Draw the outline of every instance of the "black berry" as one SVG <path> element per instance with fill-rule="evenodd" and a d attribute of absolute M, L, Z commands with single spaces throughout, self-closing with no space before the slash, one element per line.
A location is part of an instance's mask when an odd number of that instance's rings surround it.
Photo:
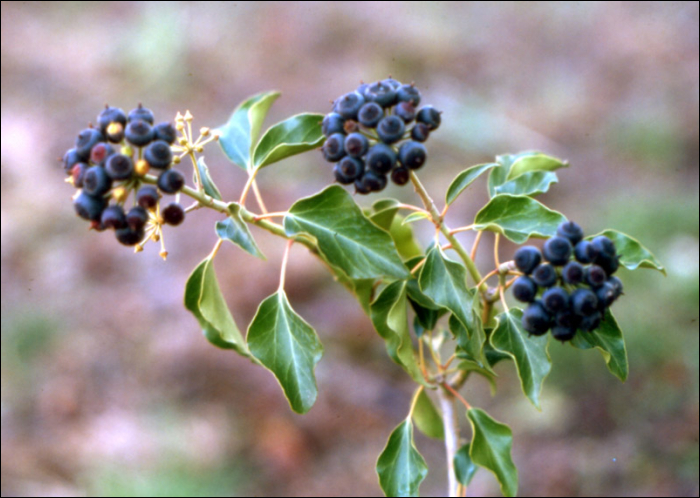
<path fill-rule="evenodd" d="M 577 261 L 584 264 L 593 262 L 593 260 L 595 257 L 595 251 L 590 241 L 586 240 L 582 240 L 577 243 L 574 249 L 574 254 Z"/>
<path fill-rule="evenodd" d="M 185 179 L 182 173 L 174 169 L 169 169 L 160 174 L 157 183 L 159 189 L 165 193 L 170 194 L 174 194 L 180 190 L 181 190 L 185 183 Z"/>
<path fill-rule="evenodd" d="M 405 124 L 403 120 L 397 116 L 393 115 L 389 115 L 381 119 L 377 126 L 377 133 L 381 141 L 387 144 L 391 144 L 400 140 L 403 136 L 405 129 Z"/>
<path fill-rule="evenodd" d="M 567 238 L 559 236 L 555 236 L 546 241 L 543 247 L 543 254 L 544 258 L 554 265 L 560 266 L 566 264 L 569 260 L 573 249 L 570 242 Z"/>
<path fill-rule="evenodd" d="M 598 311 L 582 317 L 579 324 L 579 329 L 588 332 L 592 331 L 597 328 L 600 324 L 602 320 L 602 314 Z"/>
<path fill-rule="evenodd" d="M 411 131 L 411 138 L 416 141 L 420 142 L 424 142 L 428 139 L 430 131 L 429 127 L 423 123 L 416 123 Z"/>
<path fill-rule="evenodd" d="M 417 169 L 423 166 L 427 157 L 427 152 L 425 148 L 421 143 L 413 141 L 409 141 L 404 143 L 403 143 L 399 149 L 399 160 L 402 165 L 410 169 Z"/>
<path fill-rule="evenodd" d="M 562 342 L 567 342 L 574 338 L 576 331 L 576 327 L 569 327 L 561 326 L 557 325 L 552 328 L 552 336 L 556 339 Z"/>
<path fill-rule="evenodd" d="M 358 112 L 365 102 L 364 96 L 357 92 L 351 92 L 340 97 L 335 103 L 333 110 L 344 118 L 347 119 L 357 120 Z"/>
<path fill-rule="evenodd" d="M 149 144 L 153 139 L 154 134 L 152 126 L 148 122 L 138 119 L 140 120 L 133 120 L 129 122 L 125 130 L 125 136 L 127 141 L 136 146 L 140 147 Z"/>
<path fill-rule="evenodd" d="M 364 94 L 366 101 L 375 102 L 379 105 L 386 108 L 393 105 L 396 101 L 396 91 L 393 86 L 382 81 L 383 82 L 376 82 L 371 84 L 365 89 Z"/>
<path fill-rule="evenodd" d="M 97 117 L 97 123 L 102 134 L 106 136 L 108 135 L 107 129 L 111 123 L 118 123 L 122 129 L 127 125 L 127 117 L 124 111 L 120 108 L 107 106 Z"/>
<path fill-rule="evenodd" d="M 134 168 L 132 159 L 128 156 L 120 154 L 114 154 L 107 159 L 105 169 L 110 178 L 114 180 L 124 180 L 129 178 L 133 174 Z"/>
<path fill-rule="evenodd" d="M 557 235 L 563 237 L 567 238 L 570 242 L 572 246 L 574 246 L 583 239 L 584 232 L 582 228 L 576 223 L 572 221 L 566 221 L 559 225 L 557 231 Z"/>
<path fill-rule="evenodd" d="M 533 302 L 537 293 L 537 286 L 533 280 L 526 276 L 520 276 L 514 282 L 512 288 L 513 296 L 518 300 L 522 302 Z"/>
<path fill-rule="evenodd" d="M 136 196 L 136 200 L 137 204 L 145 209 L 151 209 L 155 208 L 158 203 L 160 196 L 156 188 L 149 185 L 147 185 L 142 187 L 137 191 Z"/>
<path fill-rule="evenodd" d="M 359 158 L 365 155 L 369 147 L 369 143 L 367 138 L 360 133 L 356 132 L 348 135 L 345 139 L 344 144 L 344 148 L 347 154 L 355 158 Z"/>
<path fill-rule="evenodd" d="M 598 300 L 594 292 L 589 289 L 581 288 L 574 291 L 571 296 L 571 308 L 574 313 L 580 316 L 587 316 L 597 311 L 598 305 Z"/>
<path fill-rule="evenodd" d="M 394 113 L 402 119 L 407 124 L 414 120 L 416 115 L 416 111 L 414 106 L 409 102 L 400 102 L 395 108 Z"/>
<path fill-rule="evenodd" d="M 377 143 L 369 149 L 366 160 L 367 167 L 376 173 L 381 174 L 386 174 L 395 166 L 397 159 L 397 155 L 393 148 L 383 143 Z"/>
<path fill-rule="evenodd" d="M 137 244 L 143 239 L 145 235 L 145 231 L 143 227 L 136 229 L 127 226 L 123 228 L 115 230 L 116 239 L 121 243 L 128 246 L 132 246 Z"/>
<path fill-rule="evenodd" d="M 325 116 L 322 122 L 322 132 L 324 136 L 329 137 L 336 133 L 343 133 L 345 120 L 340 114 L 336 113 L 330 113 Z"/>
<path fill-rule="evenodd" d="M 365 168 L 364 162 L 360 159 L 354 158 L 355 157 L 345 156 L 337 165 L 340 172 L 342 172 L 343 178 L 352 179 L 353 181 L 359 178 L 363 175 Z"/>
<path fill-rule="evenodd" d="M 550 287 L 542 296 L 542 302 L 545 308 L 551 313 L 556 313 L 570 309 L 569 308 L 569 295 L 566 290 L 560 287 Z"/>
<path fill-rule="evenodd" d="M 384 116 L 384 112 L 381 106 L 374 102 L 368 102 L 361 107 L 358 113 L 358 120 L 361 125 L 371 128 L 376 127 L 379 122 Z"/>
<path fill-rule="evenodd" d="M 571 285 L 577 285 L 583 282 L 584 274 L 584 268 L 579 262 L 575 261 L 571 261 L 565 265 L 562 270 L 562 277 L 564 282 Z"/>
<path fill-rule="evenodd" d="M 325 142 L 322 149 L 325 160 L 333 162 L 337 161 L 343 157 L 346 153 L 344 147 L 345 135 L 341 133 L 335 133 L 328 138 Z"/>
<path fill-rule="evenodd" d="M 441 122 L 441 117 L 439 112 L 432 106 L 425 106 L 419 110 L 416 117 L 417 122 L 426 124 L 431 131 L 437 129 Z"/>
<path fill-rule="evenodd" d="M 539 265 L 534 269 L 532 273 L 532 277 L 536 284 L 541 287 L 551 287 L 556 283 L 557 279 L 557 275 L 555 267 L 548 263 L 544 263 Z"/>
<path fill-rule="evenodd" d="M 76 149 L 69 149 L 65 154 L 63 158 L 63 165 L 66 175 L 70 175 L 74 165 L 80 162 L 84 162 L 78 154 Z"/>
<path fill-rule="evenodd" d="M 107 200 L 100 196 L 92 196 L 83 191 L 78 196 L 74 201 L 74 207 L 77 214 L 82 218 L 89 221 L 99 221 L 101 217 L 102 212 L 107 204 Z"/>
<path fill-rule="evenodd" d="M 144 152 L 144 158 L 148 163 L 150 167 L 158 169 L 164 169 L 169 167 L 172 161 L 172 151 L 169 144 L 163 140 L 155 140 L 147 146 Z"/>
<path fill-rule="evenodd" d="M 172 145 L 175 141 L 177 137 L 177 132 L 174 126 L 169 122 L 163 122 L 153 127 L 154 135 L 156 140 L 162 140 Z"/>
<path fill-rule="evenodd" d="M 90 162 L 99 165 L 104 166 L 106 159 L 110 156 L 115 153 L 114 149 L 109 143 L 105 142 L 101 142 L 96 144 L 95 144 L 91 150 L 90 157 Z"/>
<path fill-rule="evenodd" d="M 522 272 L 529 275 L 541 261 L 541 254 L 538 248 L 531 246 L 522 246 L 514 253 L 514 261 L 517 268 Z"/>
<path fill-rule="evenodd" d="M 408 169 L 404 167 L 396 167 L 391 173 L 391 180 L 397 185 L 401 186 L 406 184 L 410 179 L 410 173 Z"/>
<path fill-rule="evenodd" d="M 530 334 L 539 336 L 545 334 L 552 324 L 552 318 L 540 302 L 535 301 L 527 306 L 527 308 L 523 311 L 522 320 L 523 328 Z"/>
<path fill-rule="evenodd" d="M 129 228 L 136 231 L 143 229 L 148 220 L 148 213 L 143 207 L 139 206 L 134 206 L 127 212 L 126 217 L 126 222 Z"/>
<path fill-rule="evenodd" d="M 401 86 L 398 90 L 397 94 L 397 98 L 399 102 L 407 102 L 412 104 L 412 106 L 416 107 L 420 104 L 421 96 L 420 91 L 413 85 L 406 84 Z"/>
<path fill-rule="evenodd" d="M 144 108 L 140 102 L 137 107 L 129 112 L 128 117 L 129 122 L 140 120 L 144 121 L 152 125 L 154 124 L 154 116 L 151 110 Z"/>
<path fill-rule="evenodd" d="M 91 128 L 87 128 L 80 132 L 75 142 L 76 146 L 75 150 L 78 156 L 85 162 L 89 160 L 92 147 L 96 144 L 105 140 L 105 139 L 101 132 L 97 129 Z"/>
<path fill-rule="evenodd" d="M 355 177 L 348 176 L 343 173 L 340 167 L 340 163 L 337 163 L 334 167 L 334 174 L 336 181 L 344 185 L 348 185 L 354 183 Z"/>
<path fill-rule="evenodd" d="M 112 180 L 108 175 L 104 168 L 100 166 L 92 166 L 86 170 L 83 178 L 82 187 L 86 194 L 93 196 L 101 196 L 107 193 L 112 188 Z"/>
<path fill-rule="evenodd" d="M 176 226 L 180 224 L 184 221 L 185 217 L 185 212 L 181 205 L 177 203 L 169 203 L 161 212 L 164 222 L 170 225 Z"/>
<path fill-rule="evenodd" d="M 101 215 L 101 223 L 104 228 L 109 228 L 118 229 L 126 227 L 126 217 L 123 208 L 119 205 L 114 205 L 106 207 Z"/>
<path fill-rule="evenodd" d="M 584 279 L 587 284 L 595 288 L 600 286 L 604 284 L 607 279 L 607 275 L 604 269 L 597 265 L 589 265 L 585 270 L 584 275 Z"/>

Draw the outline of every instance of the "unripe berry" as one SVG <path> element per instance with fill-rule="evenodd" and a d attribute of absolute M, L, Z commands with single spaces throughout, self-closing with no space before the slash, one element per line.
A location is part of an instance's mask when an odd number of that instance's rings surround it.
<path fill-rule="evenodd" d="M 566 264 L 569 260 L 573 249 L 570 242 L 567 238 L 559 236 L 555 236 L 546 241 L 543 247 L 543 252 L 544 258 L 554 265 L 558 266 Z"/>
<path fill-rule="evenodd" d="M 165 140 L 155 140 L 147 146 L 144 152 L 144 158 L 148 163 L 151 168 L 161 169 L 165 169 L 170 166 L 173 157 L 170 145 Z"/>
<path fill-rule="evenodd" d="M 534 269 L 532 273 L 532 277 L 536 284 L 541 287 L 550 287 L 555 284 L 557 280 L 557 276 L 555 267 L 548 263 L 544 263 L 539 265 Z"/>
<path fill-rule="evenodd" d="M 427 152 L 425 148 L 421 143 L 413 141 L 409 141 L 404 143 L 403 143 L 399 149 L 399 160 L 402 165 L 410 169 L 419 169 L 425 163 L 427 156 Z"/>
<path fill-rule="evenodd" d="M 164 208 L 161 212 L 164 222 L 170 225 L 176 226 L 180 224 L 184 221 L 185 217 L 185 212 L 181 205 L 177 203 L 173 202 Z"/>
<path fill-rule="evenodd" d="M 403 136 L 405 129 L 405 125 L 403 120 L 397 116 L 393 115 L 389 115 L 381 119 L 377 126 L 377 133 L 381 141 L 387 144 L 391 144 L 400 140 Z"/>
<path fill-rule="evenodd" d="M 107 128 L 112 123 L 117 123 L 121 125 L 122 129 L 127 125 L 127 117 L 124 111 L 119 108 L 106 106 L 104 110 L 97 116 L 97 122 L 100 130 L 103 135 L 108 136 Z"/>
<path fill-rule="evenodd" d="M 157 182 L 158 188 L 165 193 L 170 194 L 174 194 L 182 189 L 185 183 L 185 178 L 178 170 L 170 169 L 161 173 Z"/>
<path fill-rule="evenodd" d="M 512 287 L 513 296 L 518 300 L 522 302 L 533 302 L 537 293 L 537 286 L 533 280 L 526 276 L 521 276 L 516 279 L 513 284 Z"/>
<path fill-rule="evenodd" d="M 522 246 L 514 253 L 514 261 L 517 268 L 522 272 L 529 275 L 541 261 L 541 254 L 538 248 L 533 246 Z"/>

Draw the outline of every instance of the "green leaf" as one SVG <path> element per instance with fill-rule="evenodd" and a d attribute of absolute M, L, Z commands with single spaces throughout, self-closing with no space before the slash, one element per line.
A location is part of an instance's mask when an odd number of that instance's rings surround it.
<path fill-rule="evenodd" d="M 496 187 L 495 190 L 496 194 L 502 194 L 525 195 L 532 196 L 547 192 L 552 183 L 557 183 L 558 179 L 556 173 L 548 171 L 531 171 L 522 174 L 503 184 Z"/>
<path fill-rule="evenodd" d="M 488 163 L 486 164 L 482 164 L 471 167 L 463 171 L 457 175 L 448 188 L 446 195 L 446 202 L 449 206 L 478 176 L 492 168 L 498 167 L 500 165 L 496 163 Z"/>
<path fill-rule="evenodd" d="M 480 375 L 486 379 L 490 383 L 492 397 L 497 392 L 496 376 L 491 369 L 486 369 L 481 366 L 470 358 L 459 362 L 457 366 L 458 369 L 467 372 L 466 377 L 467 381 L 471 373 L 475 373 Z M 464 351 L 458 348 L 457 351 L 457 357 L 461 359 L 465 358 Z"/>
<path fill-rule="evenodd" d="M 464 486 L 469 486 L 478 468 L 473 462 L 469 454 L 471 445 L 469 443 L 462 446 L 455 455 L 453 464 L 458 482 Z"/>
<path fill-rule="evenodd" d="M 544 380 L 551 370 L 551 361 L 547 350 L 548 340 L 548 335 L 528 337 L 522 326 L 522 309 L 514 308 L 507 312 L 500 313 L 497 317 L 497 325 L 489 340 L 494 348 L 511 356 L 515 363 L 520 379 L 523 392 L 537 408 L 541 410 L 540 401 L 540 396 Z"/>
<path fill-rule="evenodd" d="M 426 212 L 414 212 L 406 216 L 402 222 L 402 224 L 407 224 L 424 219 L 429 219 L 430 215 Z"/>
<path fill-rule="evenodd" d="M 497 422 L 481 409 L 473 408 L 467 411 L 467 416 L 472 426 L 473 434 L 470 451 L 470 456 L 474 464 L 487 469 L 494 473 L 500 483 L 501 491 L 504 496 L 513 496 L 517 495 L 518 479 L 518 473 L 511 456 L 512 438 L 512 431 L 507 425 Z"/>
<path fill-rule="evenodd" d="M 450 310 L 459 320 L 467 331 L 471 334 L 474 328 L 473 299 L 474 295 L 466 288 L 466 270 L 462 265 L 448 259 L 439 247 L 435 246 L 428 252 L 426 262 L 421 269 L 418 281 L 420 290 L 435 303 Z"/>
<path fill-rule="evenodd" d="M 204 156 L 202 156 L 197 160 L 197 165 L 200 175 L 202 181 L 202 185 L 204 190 L 207 195 L 217 200 L 223 200 L 220 192 L 214 183 L 209 173 L 208 167 L 206 165 L 204 161 Z M 196 180 L 196 174 L 195 176 L 195 182 Z"/>
<path fill-rule="evenodd" d="M 591 332 L 586 332 L 578 331 L 571 343 L 575 348 L 584 349 L 598 348 L 602 353 L 610 372 L 623 382 L 627 379 L 629 371 L 628 368 L 628 359 L 623 334 L 610 310 L 608 309 L 603 320 L 598 328 Z"/>
<path fill-rule="evenodd" d="M 392 222 L 389 232 L 401 257 L 404 259 L 409 259 L 423 254 L 423 251 L 415 239 L 412 227 L 404 224 L 402 216 L 396 215 Z"/>
<path fill-rule="evenodd" d="M 413 426 L 409 418 L 399 424 L 391 434 L 385 448 L 379 457 L 376 467 L 381 488 L 387 497 L 410 497 L 419 495 L 419 486 L 426 476 L 428 471 L 426 463 L 414 445 L 413 436 Z"/>
<path fill-rule="evenodd" d="M 448 324 L 450 330 L 457 339 L 459 347 L 465 354 L 465 356 L 482 368 L 487 370 L 492 371 L 484 353 L 484 345 L 486 341 L 486 336 L 481 323 L 481 319 L 474 312 L 473 327 L 469 333 L 455 315 L 451 315 Z"/>
<path fill-rule="evenodd" d="M 424 434 L 429 437 L 437 439 L 444 439 L 444 425 L 441 417 L 424 388 L 419 395 L 413 413 L 413 420 L 417 428 Z"/>
<path fill-rule="evenodd" d="M 387 286 L 370 306 L 370 316 L 376 330 L 385 341 L 388 354 L 392 360 L 401 366 L 416 382 L 426 383 L 416 360 L 407 320 L 406 281 L 396 281 Z"/>
<path fill-rule="evenodd" d="M 264 167 L 291 156 L 317 148 L 323 143 L 324 139 L 321 129 L 321 122 L 324 116 L 320 114 L 302 113 L 291 117 L 270 127 L 265 133 L 255 148 L 253 155 L 253 161 L 255 169 Z"/>
<path fill-rule="evenodd" d="M 533 171 L 554 171 L 557 169 L 569 166 L 568 162 L 540 153 L 536 153 L 534 154 L 530 154 L 520 157 L 513 162 L 506 179 L 511 180 L 525 173 Z"/>
<path fill-rule="evenodd" d="M 495 188 L 500 185 L 506 182 L 510 170 L 514 162 L 523 157 L 535 155 L 540 153 L 533 151 L 526 151 L 516 154 L 509 154 L 496 156 L 496 162 L 500 165 L 496 168 L 491 169 L 489 175 L 488 186 L 489 196 L 492 197 L 496 196 Z"/>
<path fill-rule="evenodd" d="M 283 389 L 292 409 L 298 413 L 306 413 L 313 405 L 317 396 L 317 390 L 314 369 L 323 354 L 323 347 L 316 333 L 291 307 L 284 291 L 280 290 L 261 303 L 249 327 L 247 340 L 250 351 L 265 367 L 272 371 Z"/>
<path fill-rule="evenodd" d="M 188 279 L 185 288 L 184 305 L 197 319 L 206 338 L 215 346 L 225 349 L 232 349 L 244 356 L 251 358 L 248 348 L 234 320 L 222 295 L 213 267 L 213 263 L 210 258 L 206 258 L 196 267 Z"/>
<path fill-rule="evenodd" d="M 264 119 L 269 109 L 276 99 L 280 96 L 280 92 L 272 91 L 255 95 L 244 102 L 234 111 L 227 123 L 216 130 L 220 135 L 219 143 L 226 156 L 233 162 L 244 169 L 251 169 L 250 158 Z"/>
<path fill-rule="evenodd" d="M 374 203 L 372 207 L 372 213 L 368 216 L 371 221 L 384 230 L 389 231 L 395 216 L 398 211 L 398 202 L 394 199 L 382 199 Z"/>
<path fill-rule="evenodd" d="M 586 238 L 592 239 L 600 235 L 605 235 L 613 241 L 616 247 L 617 254 L 621 256 L 620 263 L 628 269 L 633 270 L 640 268 L 648 268 L 655 269 L 666 275 L 666 270 L 659 260 L 637 240 L 630 236 L 618 231 L 609 229 L 602 232 Z"/>
<path fill-rule="evenodd" d="M 353 279 L 376 278 L 384 276 L 399 279 L 407 278 L 409 275 L 389 234 L 376 226 L 363 215 L 360 209 L 347 192 L 341 186 L 331 186 L 317 194 L 297 201 L 290 209 L 284 220 L 285 230 L 288 236 L 306 233 L 314 237 L 324 258 L 333 265 L 343 270 L 347 276 Z"/>
<path fill-rule="evenodd" d="M 247 252 L 265 261 L 265 257 L 256 244 L 249 230 L 247 225 L 242 219 L 240 215 L 240 205 L 237 203 L 230 203 L 228 206 L 229 216 L 227 219 L 217 222 L 215 227 L 217 235 L 222 239 L 227 240 L 242 248 Z"/>
<path fill-rule="evenodd" d="M 507 194 L 503 194 L 493 197 L 477 214 L 475 220 L 475 230 L 490 230 L 501 234 L 517 244 L 521 244 L 531 237 L 549 237 L 555 235 L 558 225 L 567 220 L 562 214 L 549 209 L 537 201 L 527 196 L 518 196 Z"/>

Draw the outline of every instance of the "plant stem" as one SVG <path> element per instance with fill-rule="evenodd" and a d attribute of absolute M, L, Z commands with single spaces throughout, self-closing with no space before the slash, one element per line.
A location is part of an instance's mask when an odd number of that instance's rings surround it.
<path fill-rule="evenodd" d="M 430 214 L 433 222 L 439 230 L 451 244 L 453 250 L 458 254 L 465 265 L 475 283 L 481 282 L 482 277 L 473 260 L 464 248 L 451 232 L 451 230 L 444 222 L 435 204 L 418 178 L 414 171 L 411 171 L 410 176 L 416 191 L 421 198 L 426 209 Z M 485 282 L 478 290 L 484 291 L 488 288 Z"/>
<path fill-rule="evenodd" d="M 446 496 L 453 497 L 458 497 L 458 483 L 454 467 L 454 458 L 458 450 L 459 440 L 459 428 L 455 404 L 456 397 L 445 388 L 439 388 L 438 394 L 445 434 L 445 444 L 448 474 L 448 492 Z"/>

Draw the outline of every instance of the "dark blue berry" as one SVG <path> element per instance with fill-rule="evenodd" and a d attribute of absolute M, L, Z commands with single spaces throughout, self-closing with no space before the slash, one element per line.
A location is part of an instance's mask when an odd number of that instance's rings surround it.
<path fill-rule="evenodd" d="M 574 246 L 583 239 L 584 232 L 582 228 L 576 223 L 572 221 L 567 221 L 560 224 L 557 230 L 557 235 L 563 237 L 567 238 L 570 242 L 572 246 Z"/>
<path fill-rule="evenodd" d="M 620 265 L 619 260 L 619 256 L 610 257 L 606 255 L 602 254 L 598 254 L 596 258 L 596 264 L 604 269 L 607 275 L 609 276 L 616 272 Z"/>
<path fill-rule="evenodd" d="M 127 212 L 126 217 L 126 222 L 128 226 L 135 231 L 142 229 L 148 221 L 148 213 L 143 207 L 139 206 L 134 206 Z"/>
<path fill-rule="evenodd" d="M 558 313 L 569 309 L 569 295 L 567 291 L 560 287 L 552 287 L 543 293 L 541 300 L 544 306 L 550 313 Z"/>
<path fill-rule="evenodd" d="M 552 318 L 540 302 L 536 301 L 527 306 L 522 315 L 522 323 L 524 330 L 533 335 L 539 336 L 545 334 L 552 324 Z"/>
<path fill-rule="evenodd" d="M 74 165 L 80 162 L 84 162 L 78 154 L 76 149 L 69 149 L 65 154 L 63 158 L 63 165 L 66 175 L 70 175 L 72 171 Z"/>
<path fill-rule="evenodd" d="M 405 124 L 403 120 L 397 116 L 393 115 L 389 115 L 381 119 L 377 126 L 377 133 L 381 141 L 387 144 L 391 144 L 397 142 L 402 138 L 405 131 Z"/>
<path fill-rule="evenodd" d="M 137 107 L 129 112 L 128 117 L 129 122 L 140 120 L 147 122 L 151 125 L 155 124 L 154 123 L 154 116 L 151 110 L 143 107 L 140 102 Z"/>
<path fill-rule="evenodd" d="M 558 266 L 566 264 L 569 260 L 573 249 L 570 242 L 567 238 L 559 236 L 555 236 L 546 241 L 543 247 L 543 254 L 544 258 L 554 265 Z"/>
<path fill-rule="evenodd" d="M 357 119 L 358 113 L 360 109 L 365 102 L 364 96 L 357 92 L 352 92 L 342 96 L 338 99 L 336 101 L 334 105 L 333 111 L 339 114 L 346 119 Z"/>
<path fill-rule="evenodd" d="M 571 261 L 565 265 L 562 270 L 562 277 L 564 282 L 571 285 L 577 285 L 583 282 L 584 276 L 584 268 L 581 264 L 576 261 Z"/>
<path fill-rule="evenodd" d="M 392 106 L 396 101 L 396 91 L 392 85 L 380 81 L 370 84 L 365 90 L 364 94 L 366 101 L 375 102 L 384 108 Z"/>
<path fill-rule="evenodd" d="M 401 102 L 395 107 L 394 114 L 402 118 L 405 123 L 409 123 L 415 119 L 416 112 L 414 106 L 409 102 Z"/>
<path fill-rule="evenodd" d="M 102 166 L 92 166 L 86 170 L 83 179 L 83 189 L 88 195 L 95 196 L 101 196 L 107 193 L 112 188 L 112 180 Z"/>
<path fill-rule="evenodd" d="M 153 127 L 154 135 L 156 140 L 162 140 L 172 145 L 175 141 L 177 137 L 177 132 L 174 126 L 169 122 L 163 122 Z"/>
<path fill-rule="evenodd" d="M 128 246 L 133 246 L 139 243 L 143 239 L 145 235 L 145 231 L 143 227 L 136 229 L 127 226 L 123 228 L 115 230 L 116 239 L 121 243 Z"/>
<path fill-rule="evenodd" d="M 430 131 L 429 127 L 423 123 L 416 123 L 413 127 L 411 131 L 411 138 L 416 141 L 420 142 L 424 142 L 428 139 Z"/>
<path fill-rule="evenodd" d="M 350 177 L 345 175 L 342 171 L 340 167 L 340 163 L 337 163 L 334 167 L 334 174 L 336 181 L 344 185 L 352 184 L 355 180 L 355 177 Z"/>
<path fill-rule="evenodd" d="M 602 314 L 597 311 L 590 314 L 582 317 L 579 324 L 579 329 L 588 332 L 595 330 L 600 324 L 602 320 Z"/>
<path fill-rule="evenodd" d="M 132 144 L 139 147 L 147 145 L 153 140 L 154 134 L 151 124 L 143 120 L 134 120 L 129 122 L 125 130 L 125 138 Z"/>
<path fill-rule="evenodd" d="M 598 307 L 598 300 L 594 292 L 589 289 L 581 288 L 574 291 L 571 296 L 571 310 L 576 314 L 580 316 L 587 316 L 597 311 Z"/>
<path fill-rule="evenodd" d="M 322 132 L 324 136 L 329 137 L 336 133 L 343 133 L 345 120 L 340 114 L 336 113 L 328 113 L 324 118 L 322 122 Z"/>
<path fill-rule="evenodd" d="M 97 122 L 100 130 L 103 135 L 107 136 L 107 128 L 112 123 L 118 123 L 123 130 L 127 123 L 127 117 L 124 111 L 120 108 L 107 106 L 97 117 Z"/>
<path fill-rule="evenodd" d="M 389 78 L 382 80 L 382 83 L 391 87 L 395 90 L 397 91 L 401 88 L 402 84 L 397 80 L 393 78 L 389 77 Z"/>
<path fill-rule="evenodd" d="M 577 328 L 580 322 L 581 317 L 570 310 L 565 310 L 557 313 L 556 312 L 554 321 L 555 325 L 570 328 Z"/>
<path fill-rule="evenodd" d="M 440 112 L 431 106 L 425 106 L 419 110 L 416 117 L 417 122 L 426 124 L 431 131 L 437 129 L 441 123 L 441 119 Z"/>
<path fill-rule="evenodd" d="M 181 190 L 185 183 L 185 179 L 182 173 L 174 169 L 170 169 L 161 173 L 157 182 L 158 188 L 165 193 L 170 194 L 174 194 L 180 190 Z"/>
<path fill-rule="evenodd" d="M 105 228 L 119 229 L 126 227 L 126 217 L 123 208 L 119 205 L 114 205 L 106 207 L 101 215 L 101 225 Z"/>
<path fill-rule="evenodd" d="M 173 226 L 177 226 L 183 222 L 185 218 L 185 212 L 181 205 L 177 203 L 171 203 L 160 212 L 165 222 L 166 223 Z"/>
<path fill-rule="evenodd" d="M 79 133 L 75 143 L 76 145 L 76 152 L 83 162 L 87 162 L 89 160 L 92 147 L 96 144 L 105 140 L 105 139 L 101 132 L 97 129 L 91 128 L 87 128 Z"/>
<path fill-rule="evenodd" d="M 396 167 L 391 173 L 391 180 L 397 185 L 401 186 L 406 184 L 410 179 L 410 173 L 408 169 L 404 167 Z"/>
<path fill-rule="evenodd" d="M 361 159 L 347 156 L 342 158 L 338 165 L 339 170 L 340 170 L 345 178 L 350 178 L 354 181 L 363 175 L 365 168 L 364 162 Z"/>
<path fill-rule="evenodd" d="M 396 163 L 397 159 L 397 155 L 393 148 L 383 143 L 377 143 L 369 149 L 366 159 L 366 163 L 368 168 L 378 174 L 385 174 L 392 170 Z"/>
<path fill-rule="evenodd" d="M 615 285 L 609 282 L 606 282 L 595 290 L 595 293 L 598 300 L 598 305 L 601 310 L 608 307 L 615 301 L 616 297 L 616 290 Z"/>
<path fill-rule="evenodd" d="M 137 191 L 136 196 L 136 200 L 137 204 L 145 209 L 151 209 L 155 208 L 159 201 L 160 195 L 155 187 L 150 185 L 147 185 L 142 187 Z"/>
<path fill-rule="evenodd" d="M 516 279 L 513 284 L 512 287 L 513 296 L 518 300 L 522 302 L 534 302 L 537 292 L 537 286 L 533 280 L 526 276 L 521 276 Z"/>
<path fill-rule="evenodd" d="M 372 171 L 367 171 L 361 178 L 355 181 L 356 191 L 359 193 L 377 192 L 382 190 L 386 187 L 387 179 L 385 175 L 375 173 Z"/>
<path fill-rule="evenodd" d="M 427 158 L 427 152 L 425 148 L 421 143 L 413 141 L 409 141 L 404 143 L 403 143 L 399 149 L 399 160 L 402 165 L 410 169 L 417 169 L 423 166 Z"/>
<path fill-rule="evenodd" d="M 336 133 L 327 138 L 323 146 L 322 151 L 325 159 L 330 162 L 336 162 L 347 154 L 344 147 L 345 135 L 341 133 Z"/>
<path fill-rule="evenodd" d="M 77 188 L 83 188 L 83 182 L 85 173 L 90 167 L 85 163 L 78 163 L 73 166 L 71 173 L 73 182 L 73 186 Z"/>
<path fill-rule="evenodd" d="M 529 275 L 541 261 L 541 254 L 538 248 L 533 246 L 522 246 L 514 253 L 514 261 L 517 268 L 522 272 Z"/>
<path fill-rule="evenodd" d="M 165 169 L 169 167 L 172 161 L 173 155 L 170 145 L 165 140 L 155 140 L 146 147 L 143 156 L 148 163 L 150 167 L 158 169 Z"/>
<path fill-rule="evenodd" d="M 126 180 L 132 176 L 134 169 L 133 160 L 128 156 L 120 154 L 113 154 L 107 159 L 105 169 L 110 178 L 114 180 Z"/>
<path fill-rule="evenodd" d="M 623 285 L 621 281 L 618 277 L 614 276 L 613 276 L 608 279 L 608 283 L 612 284 L 614 289 L 615 289 L 615 299 L 617 299 L 623 292 Z"/>
<path fill-rule="evenodd" d="M 91 150 L 90 157 L 90 162 L 94 164 L 104 166 L 106 159 L 110 156 L 115 153 L 114 149 L 109 143 L 105 142 L 101 142 L 96 144 L 95 144 Z"/>
<path fill-rule="evenodd" d="M 595 251 L 590 241 L 586 240 L 582 240 L 577 243 L 574 249 L 574 255 L 577 261 L 584 264 L 591 263 L 595 257 Z"/>
<path fill-rule="evenodd" d="M 544 263 L 539 265 L 534 269 L 532 273 L 532 277 L 536 284 L 541 287 L 551 287 L 556 283 L 557 279 L 557 275 L 555 267 L 548 263 Z"/>
<path fill-rule="evenodd" d="M 569 341 L 575 337 L 576 331 L 576 327 L 569 327 L 561 326 L 557 325 L 552 328 L 551 332 L 553 337 L 563 343 Z"/>
<path fill-rule="evenodd" d="M 358 113 L 358 120 L 361 125 L 371 128 L 376 127 L 379 122 L 384 116 L 384 112 L 381 106 L 374 102 L 368 102 L 361 107 Z"/>
<path fill-rule="evenodd" d="M 348 155 L 357 158 L 361 157 L 365 155 L 369 147 L 369 142 L 367 138 L 360 133 L 356 132 L 348 135 L 345 139 L 344 144 L 344 148 Z"/>
<path fill-rule="evenodd" d="M 592 287 L 596 288 L 604 284 L 608 277 L 604 269 L 597 265 L 589 265 L 585 270 L 584 275 L 584 279 L 586 283 Z"/>
<path fill-rule="evenodd" d="M 102 212 L 107 204 L 107 200 L 100 196 L 92 196 L 83 191 L 78 196 L 74 201 L 74 207 L 77 214 L 82 218 L 89 221 L 99 221 L 101 217 Z"/>
<path fill-rule="evenodd" d="M 616 255 L 616 249 L 614 244 L 611 239 L 605 236 L 599 236 L 594 238 L 591 242 L 596 255 L 596 263 L 598 258 L 602 257 L 607 258 L 614 258 Z"/>
<path fill-rule="evenodd" d="M 406 102 L 410 103 L 416 108 L 419 104 L 421 99 L 421 95 L 419 90 L 413 85 L 406 84 L 401 86 L 398 90 L 397 94 L 397 98 L 399 102 Z"/>

